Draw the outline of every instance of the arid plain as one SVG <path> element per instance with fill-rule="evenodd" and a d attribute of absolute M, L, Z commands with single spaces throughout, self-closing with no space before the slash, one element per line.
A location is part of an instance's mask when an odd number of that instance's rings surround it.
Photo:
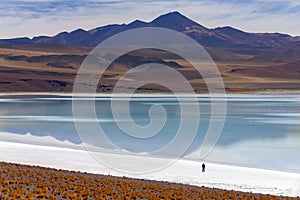
<path fill-rule="evenodd" d="M 72 92 L 73 86 L 78 69 L 88 54 L 93 49 L 90 47 L 81 47 L 53 44 L 32 44 L 34 45 L 0 46 L 0 92 Z M 225 51 L 209 48 L 205 48 L 216 64 L 223 80 L 226 92 L 231 93 L 299 93 L 300 89 L 300 72 L 298 68 L 300 62 L 270 61 L 272 60 L 262 61 L 254 59 L 255 55 L 231 53 Z M 160 63 L 176 68 L 191 84 L 196 93 L 207 93 L 207 88 L 204 81 L 199 73 L 195 71 L 195 68 L 189 64 L 183 59 L 170 53 L 148 49 L 124 55 L 113 63 L 105 73 L 98 86 L 97 92 L 111 92 L 115 84 L 120 78 L 128 70 L 134 67 L 136 63 L 148 63 L 155 59 Z M 140 88 L 138 92 L 153 92 L 155 93 L 168 92 L 168 90 L 158 85 L 147 85 Z M 92 77 L 97 71 L 87 73 Z"/>

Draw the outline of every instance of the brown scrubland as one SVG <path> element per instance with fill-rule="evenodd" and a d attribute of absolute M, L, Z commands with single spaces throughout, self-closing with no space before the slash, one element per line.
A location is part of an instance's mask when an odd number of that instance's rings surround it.
<path fill-rule="evenodd" d="M 0 92 L 10 93 L 19 92 L 26 92 L 30 93 L 35 92 L 72 92 L 76 75 L 82 63 L 92 48 L 88 48 L 48 44 L 46 45 L 32 45 L 0 47 Z M 236 54 L 232 57 L 228 58 L 223 56 L 222 51 L 214 52 L 214 50 L 211 54 L 219 70 L 224 83 L 225 90 L 229 93 L 300 93 L 300 79 L 299 66 L 300 62 L 282 62 L 265 59 L 266 60 L 253 60 L 251 56 Z M 199 73 L 185 60 L 179 57 L 169 53 L 151 50 L 143 50 L 129 53 L 114 61 L 106 71 L 101 79 L 97 88 L 97 92 L 102 93 L 111 93 L 117 81 L 126 73 L 137 65 L 143 64 L 154 61 L 161 64 L 170 66 L 182 74 L 189 82 L 196 93 L 207 93 L 208 91 L 205 82 Z M 150 84 L 138 88 L 137 92 L 146 93 L 169 93 L 169 90 L 159 85 Z M 87 78 L 93 77 L 99 71 L 86 71 Z M 125 80 L 129 83 L 135 80 Z M 214 75 L 208 79 L 214 79 Z M 208 48 L 209 53 L 212 50 Z"/>
<path fill-rule="evenodd" d="M 10 163 L 0 162 L 0 198 L 4 199 L 88 199 L 157 199 L 231 199 L 238 199 L 242 200 L 247 199 L 261 199 L 265 200 L 286 199 L 297 199 L 297 198 L 278 196 L 258 194 L 224 190 L 220 189 L 193 186 L 182 184 L 158 181 L 152 181 L 148 180 L 109 176 L 71 171 L 49 168 Z"/>

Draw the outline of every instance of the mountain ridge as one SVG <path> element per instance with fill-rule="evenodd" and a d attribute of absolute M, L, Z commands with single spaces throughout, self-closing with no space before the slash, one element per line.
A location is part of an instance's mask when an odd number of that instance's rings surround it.
<path fill-rule="evenodd" d="M 73 34 L 80 31 L 81 32 L 88 35 L 93 35 L 100 30 L 110 28 L 119 28 L 127 26 L 127 27 L 131 28 L 151 26 L 168 28 L 174 30 L 182 32 L 187 32 L 194 27 L 196 30 L 200 30 L 209 32 L 213 32 L 215 31 L 220 32 L 220 31 L 224 32 L 230 30 L 230 32 L 239 32 L 245 34 L 245 33 L 250 34 L 261 36 L 270 34 L 274 35 L 291 37 L 292 38 L 297 38 L 297 36 L 294 37 L 286 34 L 276 33 L 251 33 L 244 31 L 228 26 L 212 28 L 212 29 L 207 28 L 196 22 L 188 18 L 177 11 L 174 11 L 161 15 L 149 22 L 145 22 L 137 19 L 127 24 L 111 24 L 95 28 L 88 30 L 86 30 L 79 28 L 70 32 L 64 31 L 61 32 L 52 37 L 50 36 L 37 36 L 31 39 L 27 37 L 14 38 L 8 39 L 0 39 L 1 42 L 5 41 L 7 42 L 12 41 L 16 41 L 22 39 L 25 41 L 24 39 L 29 40 L 35 43 L 46 43 L 47 39 L 52 39 L 59 36 L 63 34 Z"/>
<path fill-rule="evenodd" d="M 63 31 L 53 36 L 38 36 L 31 39 L 27 37 L 7 39 L 0 39 L 0 46 L 19 45 L 44 44 L 51 44 L 66 45 L 82 47 L 94 47 L 106 39 L 118 33 L 136 28 L 149 27 L 159 27 L 171 29 L 185 34 L 193 39 L 203 46 L 208 49 L 210 48 L 218 49 L 218 51 L 211 49 L 215 52 L 225 52 L 228 56 L 231 53 L 235 53 L 249 55 L 253 56 L 253 59 L 262 60 L 266 59 L 267 60 L 276 58 L 280 52 L 284 52 L 284 56 L 280 56 L 280 60 L 289 62 L 300 60 L 300 50 L 299 45 L 294 45 L 300 42 L 300 36 L 296 36 L 294 37 L 287 34 L 275 33 L 251 33 L 228 26 L 212 28 L 207 28 L 176 11 L 161 15 L 149 22 L 145 22 L 137 19 L 127 24 L 111 24 L 86 30 L 79 28 L 70 32 Z M 288 53 L 292 51 L 292 55 Z M 216 57 L 220 57 L 218 54 Z"/>

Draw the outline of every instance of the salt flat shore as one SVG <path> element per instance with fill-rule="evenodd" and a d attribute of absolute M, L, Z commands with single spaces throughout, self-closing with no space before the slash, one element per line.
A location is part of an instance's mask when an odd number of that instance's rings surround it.
<path fill-rule="evenodd" d="M 185 160 L 179 160 L 167 167 L 160 170 L 145 174 L 141 173 L 137 174 L 116 171 L 96 161 L 81 145 L 77 145 L 64 141 L 59 141 L 53 138 L 34 136 L 30 134 L 18 136 L 17 142 L 7 141 L 0 141 L 0 161 L 42 166 L 46 167 L 92 173 L 97 174 L 110 175 L 122 177 L 123 176 L 142 179 L 173 182 L 206 187 L 257 193 L 288 196 L 295 197 L 300 196 L 300 173 L 283 172 L 271 170 L 233 166 L 223 165 L 211 163 L 206 163 L 206 173 L 201 173 L 201 163 L 197 161 Z M 120 165 L 125 164 L 127 159 L 135 159 L 132 157 L 116 153 L 107 152 L 102 155 L 120 161 Z M 151 158 L 142 156 L 137 159 L 142 162 L 147 161 L 156 162 L 163 158 Z M 10 140 L 14 135 L 10 133 L 1 133 L 2 140 L 6 140 L 9 136 Z M 31 141 L 36 144 L 26 144 L 26 141 Z"/>

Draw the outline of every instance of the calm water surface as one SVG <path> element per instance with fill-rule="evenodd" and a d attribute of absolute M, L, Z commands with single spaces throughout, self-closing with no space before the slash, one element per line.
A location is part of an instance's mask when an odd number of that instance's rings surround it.
<path fill-rule="evenodd" d="M 227 114 L 223 130 L 216 146 L 206 159 L 208 161 L 229 164 L 289 171 L 300 172 L 300 96 L 294 95 L 227 95 Z M 12 98 L 8 96 L 2 96 L 0 100 L 0 132 L 9 132 L 13 134 L 23 134 L 30 133 L 36 136 L 51 136 L 59 140 L 67 140 L 76 144 L 82 143 L 75 128 L 72 110 L 72 99 L 66 96 L 55 97 L 51 96 Z M 151 97 L 141 96 L 131 99 L 130 106 L 131 116 L 134 122 L 142 126 L 147 125 L 150 121 L 148 112 L 150 107 L 155 104 L 163 105 L 167 113 L 167 120 L 163 129 L 156 136 L 146 139 L 137 139 L 123 133 L 116 124 L 111 112 L 110 99 L 102 96 L 96 98 L 97 121 L 106 133 L 108 138 L 121 149 L 134 152 L 151 152 L 163 147 L 175 136 L 180 120 L 180 107 L 178 101 L 174 98 L 162 96 Z M 211 116 L 210 111 L 211 102 L 207 95 L 199 95 L 198 101 L 201 112 L 199 127 L 195 140 L 184 156 L 189 159 L 199 159 L 198 152 L 209 124 Z M 95 123 L 94 119 L 86 118 L 78 120 L 83 120 L 87 123 Z M 172 156 L 172 150 L 166 152 L 166 156 Z M 79 100 L 89 103 L 89 99 L 83 99 Z M 97 145 L 107 147 L 99 141 Z M 155 119 L 159 120 L 161 116 L 157 115 Z M 11 140 L 6 138 L 1 140 Z M 185 131 L 189 134 L 189 130 Z"/>

